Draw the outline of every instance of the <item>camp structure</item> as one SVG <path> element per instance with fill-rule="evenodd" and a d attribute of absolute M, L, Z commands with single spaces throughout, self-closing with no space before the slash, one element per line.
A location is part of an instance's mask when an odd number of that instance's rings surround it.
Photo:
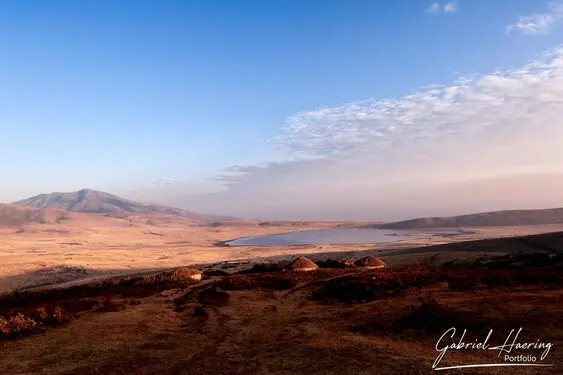
<path fill-rule="evenodd" d="M 354 263 L 356 267 L 373 268 L 382 268 L 386 267 L 385 263 L 376 257 L 374 256 L 367 256 L 358 260 Z"/>
<path fill-rule="evenodd" d="M 318 267 L 315 263 L 308 259 L 302 256 L 301 256 L 289 263 L 290 264 L 286 267 L 291 270 L 304 271 L 309 271 L 313 270 L 318 269 Z"/>

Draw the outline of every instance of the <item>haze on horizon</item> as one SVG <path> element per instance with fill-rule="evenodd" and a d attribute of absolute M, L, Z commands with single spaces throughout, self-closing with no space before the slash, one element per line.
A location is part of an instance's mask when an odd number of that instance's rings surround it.
<path fill-rule="evenodd" d="M 155 11 L 153 2 L 142 0 L 136 8 L 102 2 L 95 6 L 65 2 L 29 13 L 21 3 L 41 4 L 35 0 L 0 5 L 0 38 L 7 47 L 0 68 L 1 171 L 0 201 L 8 202 L 43 193 L 93 188 L 131 199 L 165 204 L 202 213 L 269 219 L 391 220 L 421 216 L 449 215 L 507 209 L 563 207 L 563 2 L 449 2 L 399 1 L 390 6 L 361 1 L 301 6 L 302 1 L 275 3 L 277 22 L 273 22 L 272 10 L 252 1 L 226 15 L 227 2 L 177 4 L 170 1 Z M 24 27 L 37 20 L 39 26 L 33 33 Z"/>

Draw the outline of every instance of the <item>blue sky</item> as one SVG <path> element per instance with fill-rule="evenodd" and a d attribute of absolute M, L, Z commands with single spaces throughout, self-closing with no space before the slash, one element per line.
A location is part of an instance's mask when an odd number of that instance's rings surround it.
<path fill-rule="evenodd" d="M 387 207 L 384 214 L 374 214 L 380 203 L 372 202 L 368 212 L 356 214 L 338 193 L 306 208 L 308 186 L 299 187 L 301 165 L 312 162 L 307 157 L 325 158 L 333 169 L 327 176 L 338 176 L 340 172 L 354 170 L 359 177 L 371 174 L 350 166 L 338 171 L 334 158 L 362 160 L 363 165 L 372 165 L 366 156 L 336 154 L 331 151 L 381 147 L 380 138 L 369 138 L 356 126 L 360 120 L 333 116 L 336 109 L 370 100 L 372 104 L 406 96 L 432 84 L 452 85 L 459 77 L 490 74 L 500 69 L 517 69 L 563 42 L 563 7 L 557 2 L 517 0 L 437 2 L 427 1 L 307 1 L 287 0 L 257 1 L 0 1 L 0 169 L 2 173 L 0 201 L 10 201 L 45 192 L 95 188 L 134 198 L 207 211 L 258 216 L 309 217 L 336 199 L 342 203 L 326 212 L 326 216 L 368 217 L 408 215 Z M 271 205 L 270 190 L 282 196 L 287 212 Z M 400 159 L 393 148 L 378 155 L 391 163 Z M 341 188 L 354 196 L 354 179 L 349 175 Z M 558 130 L 542 128 L 536 135 L 552 139 Z M 553 202 L 530 200 L 529 205 L 554 205 L 559 197 L 553 197 Z M 319 178 L 311 186 L 339 185 Z M 329 118 L 314 114 L 320 107 L 328 108 Z M 353 137 L 363 137 L 365 145 L 347 142 Z M 318 141 L 322 133 L 323 148 L 317 150 L 311 139 Z M 474 150 L 487 140 L 475 136 Z M 541 155 L 542 160 L 556 160 L 559 155 Z M 386 173 L 379 171 L 377 182 L 387 180 Z M 280 184 L 295 193 L 276 191 Z M 401 178 L 416 186 L 407 172 Z M 366 125 L 370 130 L 382 125 L 374 122 Z M 526 171 L 544 171 L 537 164 Z M 477 203 L 462 209 L 482 208 Z M 413 134 L 405 129 L 402 140 Z M 432 157 L 425 166 L 434 169 Z M 311 115 L 319 122 L 311 127 Z M 523 128 L 522 137 L 533 130 Z M 457 207 L 442 207 L 444 213 Z M 539 104 L 530 99 L 530 107 Z"/>

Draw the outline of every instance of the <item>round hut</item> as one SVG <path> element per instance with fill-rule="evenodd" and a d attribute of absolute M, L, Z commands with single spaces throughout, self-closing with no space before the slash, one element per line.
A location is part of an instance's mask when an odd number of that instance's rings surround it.
<path fill-rule="evenodd" d="M 311 271 L 319 268 L 315 263 L 308 259 L 302 256 L 301 256 L 290 262 L 287 267 L 289 270 L 304 271 Z"/>
<path fill-rule="evenodd" d="M 194 280 L 199 281 L 202 279 L 202 272 L 198 270 L 184 267 L 182 267 L 175 270 L 171 273 L 171 278 L 178 281 L 182 280 L 186 280 L 190 279 Z"/>
<path fill-rule="evenodd" d="M 374 256 L 367 256 L 365 257 L 360 259 L 355 262 L 354 265 L 358 267 L 371 268 L 382 268 L 386 267 L 385 263 L 376 257 Z"/>

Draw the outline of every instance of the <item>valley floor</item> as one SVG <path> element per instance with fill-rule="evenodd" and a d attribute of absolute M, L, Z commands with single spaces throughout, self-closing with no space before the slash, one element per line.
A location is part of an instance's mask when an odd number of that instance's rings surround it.
<path fill-rule="evenodd" d="M 0 262 L 3 266 L 0 270 L 0 292 L 14 289 L 46 286 L 92 280 L 113 275 L 131 274 L 188 265 L 200 265 L 235 260 L 254 262 L 266 259 L 286 258 L 301 254 L 313 254 L 321 259 L 341 253 L 358 257 L 361 252 L 377 255 L 390 265 L 414 263 L 428 258 L 434 254 L 419 253 L 400 256 L 391 256 L 396 251 L 453 242 L 559 231 L 563 230 L 563 225 L 554 225 L 510 227 L 468 228 L 475 233 L 448 237 L 432 237 L 375 245 L 322 245 L 255 247 L 243 246 L 239 247 L 219 246 L 220 242 L 242 237 L 281 233 L 293 231 L 334 228 L 339 222 L 285 222 L 266 226 L 253 222 L 231 223 L 219 226 L 199 225 L 170 217 L 159 219 L 142 217 L 122 219 L 83 215 L 79 218 L 54 224 L 30 224 L 22 228 L 0 228 Z M 467 256 L 483 255 L 472 249 Z M 491 250 L 502 252 L 502 248 Z"/>

